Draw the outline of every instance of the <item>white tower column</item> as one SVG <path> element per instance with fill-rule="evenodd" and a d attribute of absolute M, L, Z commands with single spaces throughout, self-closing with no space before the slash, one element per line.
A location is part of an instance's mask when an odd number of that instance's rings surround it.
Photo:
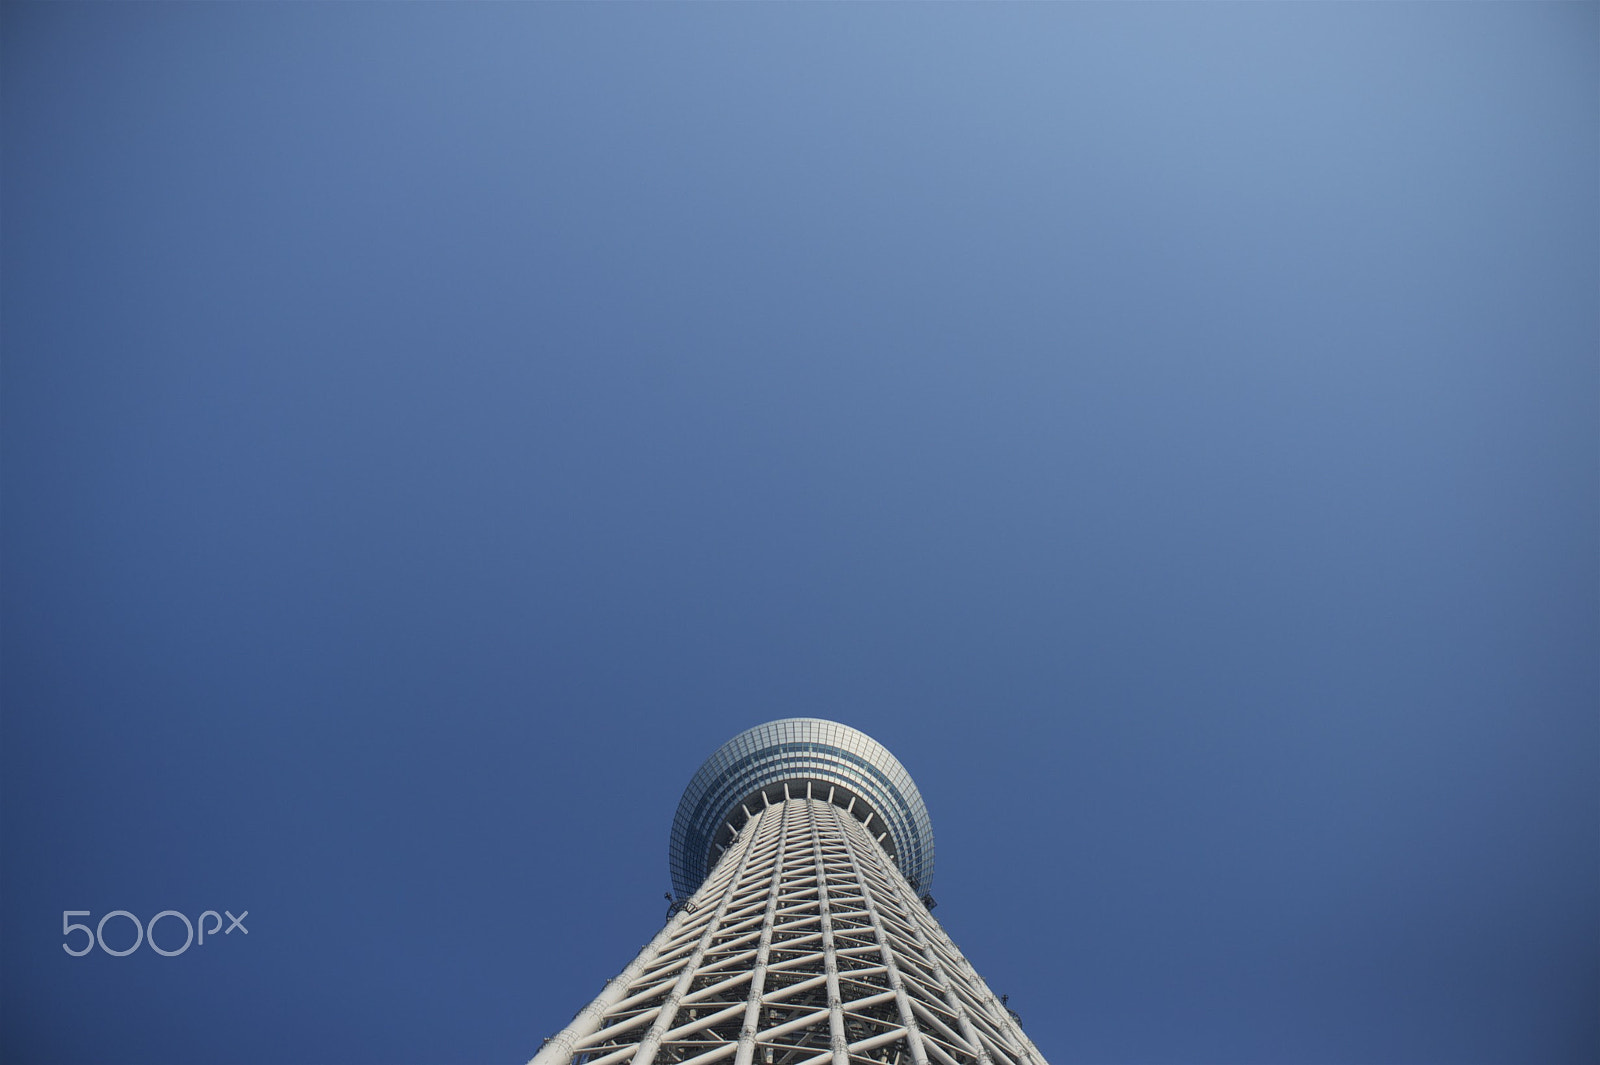
<path fill-rule="evenodd" d="M 674 831 L 674 878 L 689 899 L 641 954 L 531 1060 L 535 1065 L 1046 1065 L 1036 1048 L 934 919 L 924 895 L 932 870 L 932 836 L 916 789 L 893 756 L 861 734 L 831 722 L 792 718 L 743 733 L 714 755 L 686 792 Z M 710 875 L 696 883 L 697 870 L 709 865 Z"/>

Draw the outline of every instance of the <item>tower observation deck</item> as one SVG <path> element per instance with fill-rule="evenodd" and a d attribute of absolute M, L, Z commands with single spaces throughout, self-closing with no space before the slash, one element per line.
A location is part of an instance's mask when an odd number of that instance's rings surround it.
<path fill-rule="evenodd" d="M 1046 1065 L 1013 1013 L 994 995 L 932 915 L 933 833 L 921 795 L 903 766 L 884 746 L 853 728 L 817 718 L 791 718 L 760 725 L 735 736 L 710 756 L 691 780 L 680 801 L 670 834 L 669 864 L 675 896 L 666 925 L 568 1026 L 544 1042 L 531 1065 Z"/>

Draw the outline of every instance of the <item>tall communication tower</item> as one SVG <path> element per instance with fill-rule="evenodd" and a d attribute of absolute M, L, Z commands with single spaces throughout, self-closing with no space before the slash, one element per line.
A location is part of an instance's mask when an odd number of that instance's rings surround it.
<path fill-rule="evenodd" d="M 704 763 L 683 793 L 671 831 L 669 862 L 676 896 L 666 925 L 565 1029 L 548 1039 L 529 1065 L 865 1065 L 1046 1065 L 1004 1002 L 994 995 L 932 916 L 933 835 L 921 795 L 902 765 L 883 746 L 855 729 L 818 718 L 791 718 L 760 725 L 729 740 Z"/>

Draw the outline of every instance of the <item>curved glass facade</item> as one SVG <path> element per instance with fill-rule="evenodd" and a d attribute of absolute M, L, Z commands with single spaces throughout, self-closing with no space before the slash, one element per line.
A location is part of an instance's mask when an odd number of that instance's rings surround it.
<path fill-rule="evenodd" d="M 756 726 L 732 738 L 707 759 L 686 788 L 673 821 L 669 849 L 669 863 L 675 893 L 682 899 L 692 894 L 706 877 L 723 842 L 733 833 L 727 829 L 731 817 L 742 819 L 741 803 L 767 788 L 787 782 L 835 785 L 839 804 L 857 799 L 856 815 L 865 821 L 868 811 L 883 822 L 884 847 L 913 888 L 921 895 L 931 888 L 934 854 L 931 824 L 918 789 L 900 762 L 883 746 L 859 730 L 818 718 L 787 718 Z"/>

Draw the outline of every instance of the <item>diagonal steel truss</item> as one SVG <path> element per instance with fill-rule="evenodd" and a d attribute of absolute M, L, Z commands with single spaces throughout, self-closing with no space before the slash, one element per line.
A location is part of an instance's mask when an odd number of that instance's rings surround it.
<path fill-rule="evenodd" d="M 622 973 L 562 1031 L 548 1041 L 529 1065 L 853 1065 L 1046 1065 L 1041 1055 L 938 924 L 861 821 L 807 783 L 801 793 L 771 802 L 764 795 L 703 885 Z"/>

